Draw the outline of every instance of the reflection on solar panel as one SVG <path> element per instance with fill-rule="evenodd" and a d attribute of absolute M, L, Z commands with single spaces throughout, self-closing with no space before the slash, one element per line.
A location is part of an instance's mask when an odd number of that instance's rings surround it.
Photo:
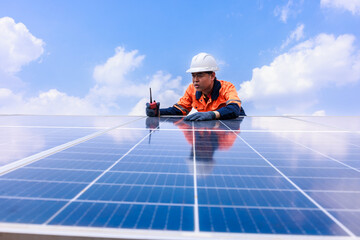
<path fill-rule="evenodd" d="M 360 239 L 360 117 L 300 117 L 246 117 L 233 120 L 198 122 L 186 122 L 178 117 L 149 118 L 135 117 L 0 116 L 0 239 L 10 237 L 32 236 L 36 239 L 45 235 L 47 240 L 53 236 L 98 238 L 129 239 L 200 239 L 204 238 L 221 239 L 286 239 L 307 237 L 313 239 Z"/>

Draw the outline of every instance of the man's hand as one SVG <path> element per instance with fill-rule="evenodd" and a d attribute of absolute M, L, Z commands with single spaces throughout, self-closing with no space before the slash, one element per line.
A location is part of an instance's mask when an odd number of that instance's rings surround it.
<path fill-rule="evenodd" d="M 146 103 L 146 115 L 149 117 L 155 117 L 159 116 L 159 110 L 160 102 L 157 102 L 156 104 L 156 108 L 152 109 L 150 108 L 150 104 L 148 103 Z"/>
<path fill-rule="evenodd" d="M 198 112 L 188 116 L 183 119 L 186 121 L 199 121 L 214 120 L 216 118 L 216 114 L 214 112 L 210 111 L 211 112 Z"/>

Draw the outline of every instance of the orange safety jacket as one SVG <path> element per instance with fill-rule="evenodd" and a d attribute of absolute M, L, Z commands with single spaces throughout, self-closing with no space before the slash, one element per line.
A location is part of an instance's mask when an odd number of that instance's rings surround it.
<path fill-rule="evenodd" d="M 179 101 L 173 106 L 181 111 L 183 115 L 186 115 L 194 108 L 199 112 L 215 111 L 228 105 L 229 104 L 234 103 L 238 105 L 241 110 L 241 101 L 238 96 L 235 86 L 231 83 L 223 80 L 217 80 L 215 77 L 213 90 L 210 97 L 206 103 L 205 96 L 202 92 L 195 90 L 193 84 L 189 85 L 183 97 L 181 97 Z"/>

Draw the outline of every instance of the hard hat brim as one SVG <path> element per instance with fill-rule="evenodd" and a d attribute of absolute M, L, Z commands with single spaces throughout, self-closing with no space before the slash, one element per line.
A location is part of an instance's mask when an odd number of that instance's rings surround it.
<path fill-rule="evenodd" d="M 186 71 L 188 73 L 204 72 L 214 71 L 213 72 L 220 70 L 218 69 L 220 68 L 207 68 L 201 67 L 199 68 L 191 68 Z"/>

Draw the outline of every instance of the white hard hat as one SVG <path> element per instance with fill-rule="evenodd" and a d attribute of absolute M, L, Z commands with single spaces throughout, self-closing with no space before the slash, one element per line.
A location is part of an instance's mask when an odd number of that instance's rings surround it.
<path fill-rule="evenodd" d="M 190 67 L 186 72 L 194 73 L 197 72 L 218 71 L 219 70 L 215 58 L 211 55 L 207 53 L 199 53 L 192 58 L 192 61 Z"/>

